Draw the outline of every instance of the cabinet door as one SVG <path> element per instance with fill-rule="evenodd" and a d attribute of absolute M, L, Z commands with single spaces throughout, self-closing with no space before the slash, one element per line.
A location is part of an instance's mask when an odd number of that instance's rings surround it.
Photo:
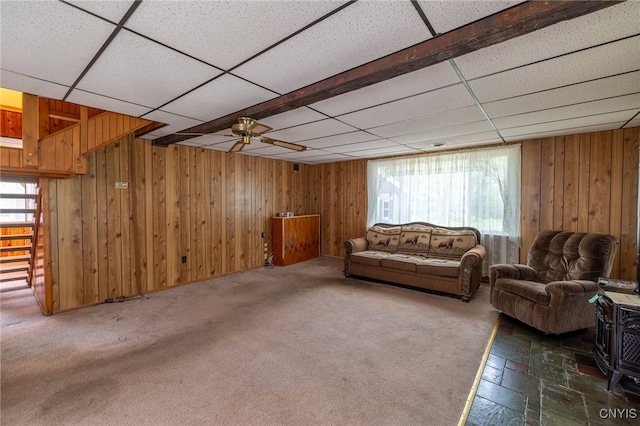
<path fill-rule="evenodd" d="M 640 379 L 640 311 L 620 306 L 618 312 L 618 319 L 617 338 L 619 354 L 618 361 L 618 367 L 619 371 Z"/>

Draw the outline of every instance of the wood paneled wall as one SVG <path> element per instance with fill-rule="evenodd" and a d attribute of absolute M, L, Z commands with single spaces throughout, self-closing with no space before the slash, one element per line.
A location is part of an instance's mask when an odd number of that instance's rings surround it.
<path fill-rule="evenodd" d="M 309 179 L 310 166 L 299 164 L 299 171 L 293 171 L 293 163 L 249 156 L 175 145 L 165 148 L 152 146 L 150 142 L 127 137 L 88 154 L 88 174 L 63 180 L 49 180 L 48 211 L 51 234 L 52 295 L 54 312 L 97 303 L 113 297 L 136 295 L 208 278 L 264 266 L 262 243 L 271 241 L 271 217 L 279 211 L 293 211 L 297 214 L 316 213 L 310 210 Z M 128 189 L 115 189 L 115 182 L 128 182 Z"/>
<path fill-rule="evenodd" d="M 620 242 L 611 276 L 635 281 L 637 246 L 638 165 L 640 128 L 627 129 L 557 137 L 525 141 L 522 146 L 522 216 L 521 229 L 522 239 L 521 262 L 526 262 L 527 252 L 537 232 L 546 228 L 585 232 L 597 232 L 608 233 L 616 237 Z"/>
<path fill-rule="evenodd" d="M 260 267 L 264 264 L 262 244 L 271 240 L 271 217 L 280 211 L 293 211 L 297 214 L 321 213 L 321 255 L 342 258 L 344 240 L 365 234 L 367 209 L 366 160 L 360 160 L 311 166 L 300 164 L 297 172 L 289 162 L 174 145 L 168 148 L 154 147 L 150 142 L 127 137 L 88 154 L 88 175 L 48 182 L 47 218 L 50 225 L 53 312 L 101 302 L 108 298 L 136 295 L 222 275 Z M 546 227 L 611 233 L 622 241 L 611 276 L 626 279 L 635 279 L 638 173 L 638 143 L 640 128 L 523 141 L 522 212 L 523 257 L 537 231 Z M 115 189 L 116 181 L 128 182 L 128 189 Z"/>
<path fill-rule="evenodd" d="M 628 280 L 635 280 L 638 179 L 638 143 L 640 128 L 628 129 L 522 141 L 522 239 L 521 260 L 525 262 L 529 247 L 538 231 L 547 228 L 610 233 L 621 241 L 611 276 Z M 366 178 L 366 160 L 314 166 L 311 172 L 312 209 L 322 213 L 322 255 L 340 257 L 344 255 L 342 244 L 346 239 L 365 235 L 366 227 L 367 201 Z"/>

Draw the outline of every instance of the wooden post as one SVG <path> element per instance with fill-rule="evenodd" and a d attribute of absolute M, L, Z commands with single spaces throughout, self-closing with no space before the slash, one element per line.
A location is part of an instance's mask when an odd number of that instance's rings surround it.
<path fill-rule="evenodd" d="M 39 127 L 39 116 L 38 97 L 34 95 L 23 93 L 23 115 L 22 126 L 23 156 L 23 167 L 28 168 L 37 168 L 39 165 L 39 145 L 38 141 Z"/>

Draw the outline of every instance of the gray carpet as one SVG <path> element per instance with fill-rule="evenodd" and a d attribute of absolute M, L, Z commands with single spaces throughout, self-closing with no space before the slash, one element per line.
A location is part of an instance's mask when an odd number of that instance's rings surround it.
<path fill-rule="evenodd" d="M 483 285 L 469 304 L 453 298 L 343 277 L 341 260 L 321 258 L 285 267 L 263 268 L 151 294 L 121 303 L 106 304 L 43 318 L 28 290 L 1 293 L 1 424 L 155 425 L 200 424 L 227 425 L 457 425 L 497 316 L 488 303 L 488 288 Z"/>

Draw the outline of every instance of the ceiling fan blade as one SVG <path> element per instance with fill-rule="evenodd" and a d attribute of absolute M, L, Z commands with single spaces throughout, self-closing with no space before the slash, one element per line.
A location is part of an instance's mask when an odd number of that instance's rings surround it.
<path fill-rule="evenodd" d="M 228 152 L 237 152 L 241 151 L 244 147 L 245 145 L 245 141 L 244 143 L 243 139 L 241 139 L 237 141 Z"/>
<path fill-rule="evenodd" d="M 261 141 L 272 145 L 281 147 L 294 150 L 301 152 L 306 150 L 308 148 L 305 146 L 293 143 L 283 141 L 267 138 L 262 138 Z"/>
<path fill-rule="evenodd" d="M 256 136 L 258 136 L 268 131 L 273 130 L 273 128 L 263 124 L 262 123 L 254 122 L 253 126 L 250 129 L 251 133 Z"/>

